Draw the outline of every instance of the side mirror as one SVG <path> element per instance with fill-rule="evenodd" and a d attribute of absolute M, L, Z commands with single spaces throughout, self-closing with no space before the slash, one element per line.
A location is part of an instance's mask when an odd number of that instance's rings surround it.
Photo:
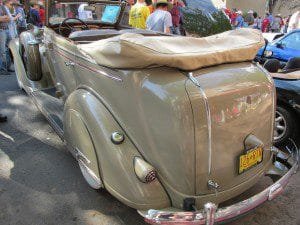
<path fill-rule="evenodd" d="M 276 45 L 277 48 L 284 49 L 284 44 L 280 42 L 279 41 Z"/>

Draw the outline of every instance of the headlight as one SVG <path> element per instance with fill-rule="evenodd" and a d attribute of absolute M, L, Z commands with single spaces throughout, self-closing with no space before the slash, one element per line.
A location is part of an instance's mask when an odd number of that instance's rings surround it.
<path fill-rule="evenodd" d="M 273 52 L 271 51 L 266 50 L 264 54 L 265 57 L 271 57 L 273 54 Z"/>

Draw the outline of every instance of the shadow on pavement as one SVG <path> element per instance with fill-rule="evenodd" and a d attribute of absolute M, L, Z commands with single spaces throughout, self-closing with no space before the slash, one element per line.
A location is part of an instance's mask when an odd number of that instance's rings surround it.
<path fill-rule="evenodd" d="M 76 161 L 66 149 L 61 141 L 48 124 L 46 120 L 36 108 L 24 92 L 18 89 L 14 76 L 0 76 L 0 112 L 8 116 L 8 122 L 0 124 L 0 224 L 20 224 L 24 225 L 41 224 L 68 224 L 109 225 L 130 224 L 134 225 L 145 224 L 142 219 L 135 210 L 128 207 L 117 200 L 104 190 L 97 191 L 90 188 L 84 180 L 81 174 Z"/>

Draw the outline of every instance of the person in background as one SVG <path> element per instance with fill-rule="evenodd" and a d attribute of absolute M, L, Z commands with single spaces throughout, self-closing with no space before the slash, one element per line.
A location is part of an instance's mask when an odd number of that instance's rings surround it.
<path fill-rule="evenodd" d="M 148 6 L 146 5 L 145 0 L 137 0 L 136 4 L 133 5 L 130 10 L 129 15 L 129 25 L 135 28 L 142 29 L 146 29 L 146 21 L 150 14 L 150 11 Z"/>
<path fill-rule="evenodd" d="M 155 10 L 148 18 L 146 23 L 147 27 L 147 29 L 158 32 L 169 33 L 171 33 L 171 27 L 173 26 L 172 21 L 172 16 L 170 12 L 169 12 L 172 8 L 173 7 L 171 3 L 166 0 L 157 0 L 157 1 L 154 5 Z"/>
<path fill-rule="evenodd" d="M 284 25 L 285 25 L 284 20 L 281 14 L 278 14 L 278 16 L 279 16 L 281 20 L 280 25 L 280 32 L 282 33 Z"/>
<path fill-rule="evenodd" d="M 42 2 L 37 3 L 39 4 L 39 14 L 41 21 L 42 25 L 45 25 L 45 10 Z"/>
<path fill-rule="evenodd" d="M 280 15 L 278 15 L 280 14 L 276 15 L 274 19 L 273 20 L 273 21 L 270 26 L 271 26 L 271 31 L 274 33 L 278 33 L 280 32 L 282 20 Z"/>
<path fill-rule="evenodd" d="M 26 21 L 26 17 L 23 6 L 23 5 L 19 3 L 21 2 L 16 1 L 14 4 L 15 9 L 15 13 L 18 14 L 20 14 L 20 17 L 16 20 L 17 30 L 18 35 L 19 35 L 24 31 L 25 31 L 27 26 Z"/>
<path fill-rule="evenodd" d="M 258 27 L 258 20 L 259 18 L 257 12 L 255 12 L 253 13 L 254 21 L 252 28 L 256 29 L 260 29 Z"/>
<path fill-rule="evenodd" d="M 86 3 L 82 3 L 84 4 L 80 4 L 80 6 L 78 8 L 78 15 L 79 19 L 84 20 L 93 19 L 92 11 L 85 10 L 84 8 L 89 5 Z"/>
<path fill-rule="evenodd" d="M 7 14 L 10 18 L 10 21 L 8 25 L 9 31 L 10 40 L 15 38 L 17 37 L 17 33 L 16 20 L 22 15 L 18 14 L 15 14 L 14 6 L 13 3 L 14 3 L 13 0 L 5 0 L 4 2 L 3 0 L 4 7 L 6 10 Z"/>
<path fill-rule="evenodd" d="M 286 17 L 284 17 L 283 22 L 284 24 L 282 30 L 283 33 L 287 33 L 288 26 L 290 17 L 292 16 L 290 15 Z"/>
<path fill-rule="evenodd" d="M 245 17 L 244 21 L 246 24 L 245 26 L 253 27 L 254 21 L 254 17 L 253 12 L 254 14 L 253 10 L 249 10 L 246 16 Z"/>
<path fill-rule="evenodd" d="M 12 0 L 7 0 L 2 2 L 4 3 L 4 4 L 0 6 L 0 72 L 2 75 L 9 74 L 9 72 L 14 72 L 14 71 L 11 67 L 11 57 L 10 57 L 8 45 L 11 39 L 15 37 L 16 33 L 16 31 L 15 20 L 19 18 L 20 15 L 15 16 L 15 17 L 10 13 L 10 9 L 12 9 Z"/>
<path fill-rule="evenodd" d="M 153 4 L 156 3 L 157 0 L 151 0 L 153 1 L 149 0 L 147 1 L 146 2 L 146 3 L 149 9 L 150 13 L 150 14 L 154 12 L 154 9 Z"/>
<path fill-rule="evenodd" d="M 222 9 L 225 14 L 230 21 L 231 13 L 232 13 L 230 9 L 229 9 L 225 6 L 223 6 Z"/>
<path fill-rule="evenodd" d="M 260 16 L 257 16 L 254 20 L 253 28 L 256 29 L 261 30 L 262 22 L 262 20 Z"/>
<path fill-rule="evenodd" d="M 269 15 L 270 14 L 266 13 L 265 17 L 262 22 L 262 27 L 261 28 L 262 32 L 268 32 L 269 30 L 270 20 L 269 19 Z"/>
<path fill-rule="evenodd" d="M 185 7 L 184 3 L 180 1 L 176 0 L 174 0 L 172 1 L 173 7 L 170 12 L 172 17 L 172 22 L 173 26 L 171 28 L 171 33 L 177 35 L 181 35 L 180 28 L 181 15 L 180 10 L 181 7 Z"/>
<path fill-rule="evenodd" d="M 268 17 L 270 25 L 273 23 L 274 18 L 271 12 L 270 14 L 269 12 Z"/>
<path fill-rule="evenodd" d="M 234 7 L 234 10 L 233 8 L 229 16 L 231 25 L 234 26 L 235 26 L 236 19 L 238 15 L 237 16 L 237 11 Z"/>
<path fill-rule="evenodd" d="M 38 3 L 34 1 L 32 2 L 30 2 L 30 6 L 28 18 L 28 23 L 33 24 L 33 25 L 38 27 L 42 27 L 42 24 L 41 19 L 39 13 L 39 8 L 40 8 Z"/>
<path fill-rule="evenodd" d="M 242 28 L 244 25 L 244 19 L 242 15 L 243 14 L 241 10 L 237 11 L 237 17 L 235 21 L 234 27 L 237 28 Z"/>
<path fill-rule="evenodd" d="M 9 73 L 9 69 L 8 65 L 10 65 L 10 57 L 9 57 L 7 45 L 9 40 L 9 30 L 8 25 L 10 21 L 10 17 L 8 16 L 6 11 L 3 5 L 0 5 L 0 73 L 1 75 L 5 75 Z"/>

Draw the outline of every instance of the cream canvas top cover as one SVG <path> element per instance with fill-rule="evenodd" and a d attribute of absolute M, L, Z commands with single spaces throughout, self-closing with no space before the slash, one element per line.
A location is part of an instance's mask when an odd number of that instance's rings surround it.
<path fill-rule="evenodd" d="M 242 28 L 242 29 L 228 31 L 220 34 L 202 38 L 175 36 L 145 36 L 138 34 L 126 33 L 115 37 L 93 42 L 89 44 L 82 44 L 78 45 L 79 49 L 94 59 L 98 64 L 113 68 L 125 69 L 142 68 L 162 66 L 167 66 L 189 71 L 195 70 L 204 67 L 226 63 L 249 61 L 253 60 L 260 47 L 264 45 L 264 40 L 260 31 L 253 29 Z"/>

